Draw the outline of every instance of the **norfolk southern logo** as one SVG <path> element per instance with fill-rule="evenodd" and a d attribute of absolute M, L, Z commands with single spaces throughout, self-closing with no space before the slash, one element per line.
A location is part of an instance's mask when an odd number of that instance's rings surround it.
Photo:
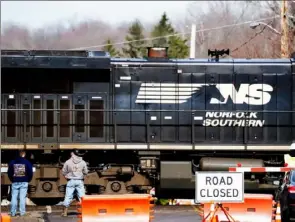
<path fill-rule="evenodd" d="M 136 103 L 140 104 L 144 103 L 149 104 L 182 104 L 187 102 L 191 99 L 194 100 L 198 100 L 198 95 L 204 93 L 208 97 L 208 102 L 211 104 L 225 104 L 229 102 L 236 104 L 261 105 L 265 105 L 269 103 L 271 99 L 271 93 L 273 90 L 273 86 L 266 84 L 241 84 L 237 90 L 233 84 L 218 84 L 214 85 L 206 84 L 188 84 L 182 83 L 178 84 L 168 83 L 142 83 L 136 99 Z M 193 116 L 196 123 L 204 126 L 221 127 L 219 126 L 242 127 L 263 127 L 266 121 L 261 118 L 257 112 L 206 112 L 204 116 Z"/>
<path fill-rule="evenodd" d="M 187 102 L 194 94 L 201 93 L 210 94 L 211 98 L 209 102 L 211 104 L 226 104 L 230 100 L 235 104 L 262 105 L 269 103 L 271 99 L 270 93 L 274 90 L 272 86 L 267 84 L 240 84 L 238 91 L 233 84 L 218 84 L 214 85 L 206 84 L 193 84 L 181 83 L 177 84 L 173 83 L 142 83 L 140 88 L 136 99 L 136 103 L 150 103 L 181 104 Z"/>

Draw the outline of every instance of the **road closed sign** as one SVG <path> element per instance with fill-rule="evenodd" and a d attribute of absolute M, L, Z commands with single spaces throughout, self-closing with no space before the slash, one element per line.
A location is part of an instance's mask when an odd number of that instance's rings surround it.
<path fill-rule="evenodd" d="M 195 188 L 196 189 L 195 200 L 196 203 L 208 203 L 212 202 L 219 203 L 229 203 L 244 202 L 244 176 L 243 172 L 195 172 L 196 179 Z"/>

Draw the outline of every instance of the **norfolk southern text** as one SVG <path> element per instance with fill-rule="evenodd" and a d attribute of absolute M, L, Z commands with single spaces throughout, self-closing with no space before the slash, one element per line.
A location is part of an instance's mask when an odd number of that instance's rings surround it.
<path fill-rule="evenodd" d="M 203 126 L 214 126 L 212 127 L 219 126 L 242 127 L 263 127 L 265 120 L 262 120 L 258 119 L 258 113 L 256 112 L 206 112 L 205 119 L 204 121 L 203 119 Z"/>

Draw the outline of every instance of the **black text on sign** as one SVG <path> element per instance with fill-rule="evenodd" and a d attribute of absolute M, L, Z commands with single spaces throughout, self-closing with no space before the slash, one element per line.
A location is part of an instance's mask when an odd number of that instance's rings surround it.
<path fill-rule="evenodd" d="M 244 177 L 242 172 L 196 172 L 196 202 L 200 203 L 215 202 L 243 202 L 244 184 Z"/>

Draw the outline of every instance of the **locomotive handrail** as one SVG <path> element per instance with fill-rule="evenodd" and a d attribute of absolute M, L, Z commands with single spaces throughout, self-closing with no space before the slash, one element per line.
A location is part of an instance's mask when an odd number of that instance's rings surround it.
<path fill-rule="evenodd" d="M 191 133 L 186 136 L 183 142 L 176 136 L 171 139 L 166 143 L 173 142 L 188 144 L 195 147 L 199 140 L 195 133 L 199 129 L 195 127 L 204 127 L 205 133 L 209 130 L 210 134 L 219 135 L 217 131 L 211 132 L 209 128 L 213 126 L 232 127 L 241 127 L 239 136 L 245 145 L 252 142 L 248 137 L 249 133 L 253 138 L 253 127 L 258 130 L 267 127 L 274 129 L 278 127 L 286 129 L 288 126 L 293 133 L 295 124 L 294 119 L 295 110 L 291 111 L 279 110 L 215 110 L 209 109 L 183 110 L 177 110 L 157 109 L 153 110 L 137 109 L 92 109 L 88 108 L 80 109 L 72 108 L 68 109 L 54 108 L 55 109 L 42 108 L 38 109 L 34 108 L 28 109 L 23 108 L 9 109 L 5 108 L 1 109 L 2 121 L 0 124 L 2 127 L 2 143 L 20 143 L 24 146 L 31 143 L 45 144 L 39 146 L 50 146 L 50 143 L 57 143 L 53 146 L 59 146 L 59 143 L 110 143 L 117 147 L 116 144 L 125 142 L 130 143 L 134 141 L 131 137 L 135 126 L 141 127 L 141 131 L 136 136 L 140 135 L 139 139 L 134 139 L 140 143 L 145 143 L 149 148 L 149 144 L 157 142 L 162 143 L 163 138 L 160 132 L 172 126 L 174 131 L 177 132 L 179 127 L 185 126 L 187 131 Z M 53 114 L 53 120 L 47 120 L 46 118 L 46 112 Z M 63 111 L 68 118 L 64 123 L 60 122 L 63 117 Z M 92 122 L 90 118 L 99 116 L 100 121 Z M 128 139 L 121 139 L 124 131 L 130 138 Z M 141 119 L 135 121 L 130 118 L 137 113 L 139 116 L 133 118 Z M 284 144 L 287 142 L 278 140 L 276 144 Z M 35 116 L 35 111 L 45 115 L 39 116 Z M 14 119 L 10 120 L 8 115 L 13 113 Z M 95 130 L 98 134 L 90 134 L 90 130 Z M 82 115 L 81 119 L 77 120 L 79 111 Z M 128 120 L 124 117 L 124 113 L 130 116 Z M 50 126 L 50 136 L 46 134 Z M 180 120 L 183 116 L 187 119 L 184 121 Z M 271 113 L 278 117 L 270 117 Z M 156 131 L 155 127 L 160 127 L 159 131 Z M 263 117 L 268 114 L 265 121 Z M 224 114 L 230 114 L 230 116 L 224 116 Z M 80 126 L 82 131 L 77 130 Z M 34 133 L 38 131 L 38 136 Z M 61 132 L 65 132 L 62 137 Z"/>
<path fill-rule="evenodd" d="M 3 111 L 61 111 L 59 110 L 66 111 L 95 111 L 114 112 L 235 112 L 249 112 L 268 113 L 295 113 L 295 110 L 286 111 L 284 110 L 218 110 L 211 110 L 207 109 L 203 110 L 170 110 L 166 110 L 160 109 L 162 110 L 154 109 L 148 109 L 150 110 L 144 109 L 88 109 L 39 109 L 34 109 L 36 108 L 28 109 L 19 108 L 17 109 L 13 109 L 1 108 L 0 110 Z"/>

